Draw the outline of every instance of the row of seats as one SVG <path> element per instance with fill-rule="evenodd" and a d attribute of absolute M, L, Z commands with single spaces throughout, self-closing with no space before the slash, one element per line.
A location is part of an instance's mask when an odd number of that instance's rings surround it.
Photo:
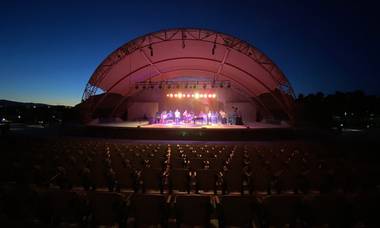
<path fill-rule="evenodd" d="M 163 227 L 185 225 L 209 227 L 213 224 L 222 227 L 228 226 L 249 227 L 281 227 L 286 225 L 304 227 L 309 227 L 317 225 L 326 225 L 334 227 L 350 227 L 358 224 L 367 227 L 379 225 L 377 210 L 380 194 L 344 195 L 340 194 L 310 195 L 305 196 L 284 194 L 268 196 L 258 195 L 224 195 L 220 196 L 203 194 L 163 194 L 119 193 L 99 191 L 71 191 L 52 189 L 40 189 L 31 191 L 27 194 L 20 195 L 8 190 L 6 195 L 5 205 L 8 209 L 2 212 L 11 220 L 24 225 L 35 225 L 42 226 L 66 224 L 75 224 L 79 226 L 119 225 L 119 227 L 142 227 L 148 225 L 159 225 Z"/>
<path fill-rule="evenodd" d="M 134 144 L 102 141 L 65 139 L 37 142 L 32 141 L 18 145 L 14 144 L 7 155 L 13 157 L 1 166 L 5 171 L 0 173 L 3 181 L 18 181 L 41 186 L 57 185 L 64 189 L 81 187 L 87 190 L 101 188 L 107 188 L 111 191 L 118 191 L 123 190 L 172 192 L 174 191 L 227 193 L 231 192 L 252 193 L 258 191 L 270 194 L 275 193 L 292 192 L 297 193 L 342 191 L 353 192 L 375 187 L 379 184 L 375 177 L 380 173 L 375 166 L 367 166 L 348 160 L 343 160 L 335 157 L 321 156 L 318 146 L 299 143 L 253 143 L 248 145 L 236 144 Z"/>

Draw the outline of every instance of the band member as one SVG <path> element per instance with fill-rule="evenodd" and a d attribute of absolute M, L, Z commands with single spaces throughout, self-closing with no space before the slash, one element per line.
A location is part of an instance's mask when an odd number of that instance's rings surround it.
<path fill-rule="evenodd" d="M 223 124 L 227 124 L 227 119 L 226 112 L 225 112 L 222 110 L 220 110 L 219 113 L 221 119 L 221 123 Z"/>
<path fill-rule="evenodd" d="M 186 124 L 188 122 L 188 118 L 189 118 L 187 111 L 188 110 L 185 110 L 182 115 L 183 120 Z"/>
<path fill-rule="evenodd" d="M 181 114 L 178 110 L 177 108 L 174 114 L 175 118 L 175 123 L 178 124 L 180 120 L 180 116 Z"/>
<path fill-rule="evenodd" d="M 169 120 L 172 121 L 174 120 L 174 115 L 172 111 L 170 110 L 167 115 L 167 123 Z"/>
<path fill-rule="evenodd" d="M 208 122 L 207 119 L 207 113 L 200 112 L 203 113 L 199 115 L 203 118 L 202 124 L 203 122 L 203 124 Z"/>
<path fill-rule="evenodd" d="M 207 124 L 208 126 L 211 122 L 212 114 L 210 110 L 207 114 Z"/>
<path fill-rule="evenodd" d="M 153 122 L 157 123 L 160 123 L 161 119 L 161 112 L 157 111 L 155 117 L 155 121 Z"/>
<path fill-rule="evenodd" d="M 167 113 L 165 109 L 161 114 L 161 123 L 164 124 L 166 123 L 167 115 Z"/>

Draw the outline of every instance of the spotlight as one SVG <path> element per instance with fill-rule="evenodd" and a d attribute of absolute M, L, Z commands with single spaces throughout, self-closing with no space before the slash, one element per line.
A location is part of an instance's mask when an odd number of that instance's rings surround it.
<path fill-rule="evenodd" d="M 203 97 L 206 98 L 207 98 L 207 94 L 203 94 Z"/>
<path fill-rule="evenodd" d="M 203 94 L 200 94 L 199 97 L 202 98 L 203 98 Z"/>
<path fill-rule="evenodd" d="M 189 94 L 187 94 L 187 98 L 190 98 L 192 96 Z"/>
<path fill-rule="evenodd" d="M 212 97 L 215 98 L 216 98 L 216 94 L 212 94 Z"/>
<path fill-rule="evenodd" d="M 212 98 L 212 94 L 208 94 L 208 98 Z"/>
<path fill-rule="evenodd" d="M 172 92 L 170 95 L 171 99 L 173 96 Z"/>
<path fill-rule="evenodd" d="M 197 99 L 201 96 L 197 93 L 195 93 L 194 96 L 195 99 Z"/>
<path fill-rule="evenodd" d="M 173 96 L 177 98 L 178 96 L 178 94 L 173 94 L 175 95 Z"/>
<path fill-rule="evenodd" d="M 166 93 L 166 97 L 169 97 L 171 95 L 167 94 Z"/>

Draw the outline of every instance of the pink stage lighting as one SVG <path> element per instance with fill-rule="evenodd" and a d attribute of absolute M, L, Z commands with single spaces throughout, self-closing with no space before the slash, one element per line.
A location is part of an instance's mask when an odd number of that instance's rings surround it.
<path fill-rule="evenodd" d="M 180 92 L 176 92 L 178 93 L 172 93 L 166 94 L 166 97 L 173 98 L 173 97 L 176 98 L 180 99 L 185 98 L 192 98 L 196 99 L 203 98 L 209 98 L 211 99 L 216 98 L 216 94 L 214 93 L 208 93 L 210 94 L 204 93 L 196 93 L 198 92 L 191 94 L 187 94 Z"/>

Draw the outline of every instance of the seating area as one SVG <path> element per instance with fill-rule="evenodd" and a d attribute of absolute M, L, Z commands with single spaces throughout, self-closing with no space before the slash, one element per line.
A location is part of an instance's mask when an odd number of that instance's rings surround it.
<path fill-rule="evenodd" d="M 66 138 L 48 138 L 30 139 L 15 138 L 1 141 L 2 154 L 0 177 L 0 223 L 12 225 L 47 226 L 96 226 L 143 227 L 157 225 L 164 227 L 196 226 L 211 227 L 282 227 L 286 226 L 311 227 L 379 227 L 376 211 L 379 200 L 379 171 L 375 163 L 359 160 L 350 155 L 341 156 L 339 148 L 314 142 L 289 141 L 240 143 L 160 142 L 133 142 L 118 140 Z"/>

